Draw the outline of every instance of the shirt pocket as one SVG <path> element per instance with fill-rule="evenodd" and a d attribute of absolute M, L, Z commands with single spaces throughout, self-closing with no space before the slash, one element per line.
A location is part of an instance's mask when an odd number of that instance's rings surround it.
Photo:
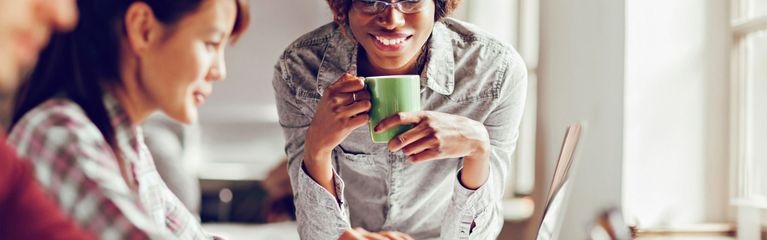
<path fill-rule="evenodd" d="M 475 86 L 467 87 L 463 89 L 456 89 L 454 93 L 446 97 L 450 102 L 460 103 L 468 103 L 468 104 L 480 102 L 491 101 L 497 98 L 497 90 L 490 87 L 478 85 L 479 86 Z"/>
<path fill-rule="evenodd" d="M 377 156 L 372 154 L 358 153 L 352 153 L 344 152 L 339 146 L 339 150 L 341 153 L 338 162 L 341 172 L 346 172 L 350 171 L 360 175 L 371 176 L 371 177 L 377 175 L 375 160 Z"/>
<path fill-rule="evenodd" d="M 321 96 L 317 91 L 312 89 L 308 90 L 300 87 L 296 89 L 296 93 L 295 97 L 301 102 L 297 103 L 300 105 L 301 112 L 307 116 L 313 118 L 315 114 L 318 103 L 320 102 Z"/>

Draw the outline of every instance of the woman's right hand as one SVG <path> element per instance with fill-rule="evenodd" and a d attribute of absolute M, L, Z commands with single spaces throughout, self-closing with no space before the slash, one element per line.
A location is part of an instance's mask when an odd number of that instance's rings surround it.
<path fill-rule="evenodd" d="M 404 233 L 393 231 L 385 231 L 376 233 L 372 233 L 358 227 L 359 228 L 345 230 L 338 240 L 413 240 L 413 238 L 408 235 Z"/>
<path fill-rule="evenodd" d="M 335 195 L 335 189 L 332 180 L 331 151 L 338 145 L 355 129 L 367 123 L 369 118 L 367 112 L 371 109 L 370 95 L 366 90 L 362 79 L 347 73 L 343 75 L 335 82 L 326 88 L 318 104 L 317 109 L 307 132 L 304 144 L 304 165 L 309 174 L 316 181 L 330 192 Z"/>
<path fill-rule="evenodd" d="M 362 79 L 347 73 L 343 75 L 335 82 L 326 88 L 319 102 L 313 119 L 309 127 L 306 138 L 306 146 L 305 152 L 314 153 L 328 153 L 339 144 L 355 129 L 367 123 L 369 117 L 367 113 L 371 109 L 370 95 L 365 89 L 364 83 Z"/>

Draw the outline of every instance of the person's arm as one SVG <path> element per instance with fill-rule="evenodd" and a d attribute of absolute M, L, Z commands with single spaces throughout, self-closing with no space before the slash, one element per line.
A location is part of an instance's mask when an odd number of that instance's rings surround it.
<path fill-rule="evenodd" d="M 490 150 L 486 159 L 471 157 L 464 157 L 464 167 L 458 174 L 453 197 L 441 233 L 442 239 L 489 239 L 497 237 L 502 227 L 503 221 L 501 209 L 501 204 L 511 157 L 515 149 L 519 133 L 519 127 L 524 106 L 527 88 L 527 75 L 526 68 L 520 57 L 515 54 L 507 58 L 509 67 L 505 73 L 504 82 L 498 104 L 483 124 L 488 131 L 490 142 Z M 475 189 L 468 184 L 466 173 L 470 174 L 467 169 L 471 163 L 477 166 L 489 166 L 489 171 L 485 182 Z M 480 168 L 473 166 L 472 173 L 481 177 L 482 172 Z"/>
<path fill-rule="evenodd" d="M 284 132 L 286 142 L 285 149 L 289 163 L 288 170 L 293 191 L 299 235 L 303 239 L 337 239 L 345 230 L 350 228 L 348 206 L 344 198 L 344 184 L 331 165 L 332 157 L 331 152 L 326 152 L 322 159 L 311 159 L 323 161 L 316 164 L 306 164 L 305 151 L 307 133 L 314 116 L 308 109 L 311 104 L 318 104 L 319 93 L 312 97 L 311 93 L 303 92 L 300 99 L 294 84 L 290 81 L 290 75 L 284 66 L 286 60 L 281 58 L 275 68 L 273 83 L 279 115 L 279 120 Z M 314 170 L 313 175 L 309 170 Z"/>

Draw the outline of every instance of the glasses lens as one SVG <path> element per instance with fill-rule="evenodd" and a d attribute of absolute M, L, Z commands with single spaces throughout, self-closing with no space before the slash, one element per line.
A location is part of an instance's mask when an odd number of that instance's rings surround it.
<path fill-rule="evenodd" d="M 377 0 L 359 0 L 354 2 L 355 4 L 354 6 L 361 11 L 367 14 L 377 14 L 383 12 L 389 5 L 393 5 L 398 11 L 409 14 L 410 13 L 415 13 L 420 11 L 422 7 L 423 0 L 404 0 L 393 3 Z"/>
<path fill-rule="evenodd" d="M 358 0 L 360 1 L 355 1 L 355 5 L 358 9 L 364 13 L 369 14 L 376 14 L 386 6 L 382 3 L 378 1 L 370 0 Z"/>
<path fill-rule="evenodd" d="M 413 13 L 417 12 L 421 10 L 422 2 L 422 0 L 402 0 L 404 1 L 397 2 L 398 8 L 401 12 L 406 13 Z"/>

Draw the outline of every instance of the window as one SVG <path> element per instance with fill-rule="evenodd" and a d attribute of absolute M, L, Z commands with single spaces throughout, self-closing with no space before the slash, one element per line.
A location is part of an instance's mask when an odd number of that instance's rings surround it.
<path fill-rule="evenodd" d="M 623 92 L 623 171 L 622 178 L 623 206 L 627 220 L 642 230 L 664 229 L 672 231 L 685 231 L 688 226 L 727 222 L 730 196 L 729 179 L 729 86 L 730 26 L 729 1 L 667 0 L 630 0 L 625 2 L 625 48 L 625 76 Z M 590 129 L 601 130 L 601 125 Z"/>
<path fill-rule="evenodd" d="M 732 22 L 731 26 L 733 36 L 731 72 L 732 76 L 732 131 L 733 173 L 732 184 L 735 190 L 732 203 L 737 207 L 738 236 L 742 239 L 758 239 L 761 227 L 767 224 L 762 216 L 767 212 L 767 138 L 767 0 L 733 0 Z"/>

